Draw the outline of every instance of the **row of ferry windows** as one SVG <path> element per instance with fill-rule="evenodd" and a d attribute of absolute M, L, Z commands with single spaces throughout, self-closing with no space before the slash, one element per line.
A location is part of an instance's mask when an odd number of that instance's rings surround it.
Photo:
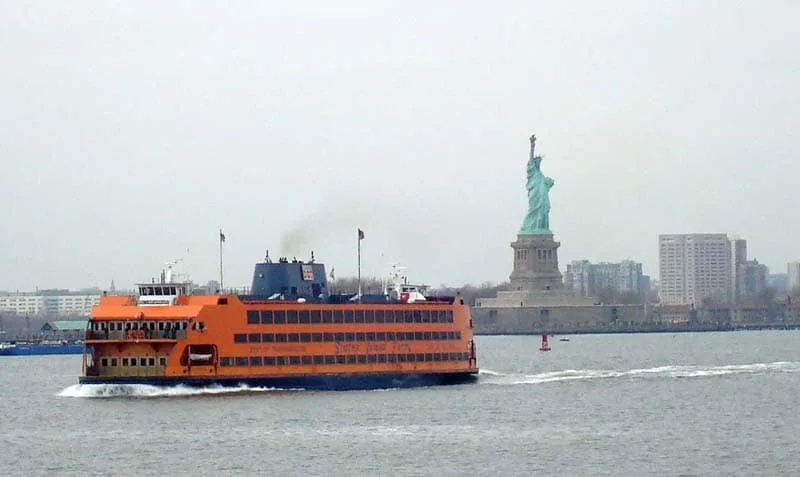
<path fill-rule="evenodd" d="M 297 323 L 304 324 L 331 323 L 453 323 L 453 310 L 357 310 L 347 309 L 345 310 L 273 310 L 263 311 L 251 310 L 247 312 L 247 324 L 293 324 Z"/>
<path fill-rule="evenodd" d="M 132 357 L 128 358 L 126 357 L 121 359 L 115 358 L 101 358 L 100 363 L 101 367 L 117 367 L 119 362 L 124 367 L 138 366 L 147 367 L 156 366 L 156 358 L 152 357 L 142 357 L 138 358 Z M 166 366 L 167 357 L 158 357 L 158 366 Z"/>
<path fill-rule="evenodd" d="M 148 329 L 153 331 L 157 329 L 161 331 L 173 329 L 178 330 L 186 330 L 188 326 L 188 321 L 130 321 L 89 321 L 89 329 L 95 331 L 103 331 L 107 330 L 111 331 L 134 330 L 146 330 Z"/>
<path fill-rule="evenodd" d="M 418 332 L 368 332 L 346 333 L 290 333 L 286 334 L 278 333 L 264 333 L 234 334 L 234 343 L 288 343 L 331 342 L 402 341 L 461 340 L 461 331 L 430 331 Z"/>
<path fill-rule="evenodd" d="M 308 365 L 362 364 L 419 362 L 464 361 L 469 360 L 469 353 L 461 352 L 459 353 L 425 353 L 349 355 L 279 356 L 275 357 L 271 356 L 231 357 L 220 357 L 220 366 L 263 366 Z"/>

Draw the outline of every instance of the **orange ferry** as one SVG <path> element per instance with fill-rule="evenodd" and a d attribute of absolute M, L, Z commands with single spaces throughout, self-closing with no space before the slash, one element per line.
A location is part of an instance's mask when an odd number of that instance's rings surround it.
<path fill-rule="evenodd" d="M 478 373 L 469 307 L 458 297 L 425 297 L 425 287 L 407 284 L 396 271 L 381 295 L 339 295 L 329 293 L 324 265 L 313 260 L 306 262 L 282 258 L 275 262 L 267 258 L 255 267 L 250 295 L 225 294 L 191 295 L 190 283 L 173 280 L 171 267 L 163 271 L 159 283 L 139 284 L 136 296 L 103 296 L 92 311 L 86 332 L 82 374 L 78 382 L 85 384 L 209 385 L 342 390 L 387 388 L 462 383 L 475 380 Z"/>

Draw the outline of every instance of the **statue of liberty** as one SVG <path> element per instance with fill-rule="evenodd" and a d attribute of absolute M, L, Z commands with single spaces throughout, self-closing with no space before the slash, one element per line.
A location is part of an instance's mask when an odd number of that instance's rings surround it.
<path fill-rule="evenodd" d="M 527 178 L 528 210 L 519 232 L 520 235 L 552 234 L 549 228 L 549 217 L 550 207 L 549 192 L 555 182 L 550 178 L 543 175 L 540 169 L 542 157 L 534 155 L 534 150 L 536 138 L 533 134 L 530 138 L 530 154 L 527 166 Z"/>

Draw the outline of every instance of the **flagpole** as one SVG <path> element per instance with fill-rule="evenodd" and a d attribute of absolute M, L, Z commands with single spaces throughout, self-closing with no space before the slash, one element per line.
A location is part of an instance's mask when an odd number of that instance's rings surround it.
<path fill-rule="evenodd" d="M 361 296 L 362 292 L 361 283 L 361 249 L 360 245 L 361 241 L 361 232 L 359 228 L 358 239 L 358 279 L 357 277 L 358 283 L 358 299 L 359 305 L 361 302 Z"/>
<path fill-rule="evenodd" d="M 219 262 L 220 284 L 220 288 L 219 293 L 223 293 L 223 249 L 224 235 L 220 227 L 219 246 Z"/>

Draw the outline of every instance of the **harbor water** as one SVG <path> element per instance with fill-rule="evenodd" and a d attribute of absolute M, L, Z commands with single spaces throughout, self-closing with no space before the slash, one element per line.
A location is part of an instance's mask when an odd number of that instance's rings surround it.
<path fill-rule="evenodd" d="M 659 476 L 800 475 L 798 396 L 800 392 L 800 331 L 761 331 L 753 332 L 604 335 L 581 335 L 550 339 L 550 352 L 539 352 L 539 336 L 480 336 L 476 338 L 480 376 L 476 384 L 430 388 L 335 392 L 264 389 L 161 389 L 145 386 L 77 386 L 81 356 L 34 356 L 0 357 L 0 467 L 5 475 L 303 475 L 342 476 L 367 475 L 480 475 Z"/>

